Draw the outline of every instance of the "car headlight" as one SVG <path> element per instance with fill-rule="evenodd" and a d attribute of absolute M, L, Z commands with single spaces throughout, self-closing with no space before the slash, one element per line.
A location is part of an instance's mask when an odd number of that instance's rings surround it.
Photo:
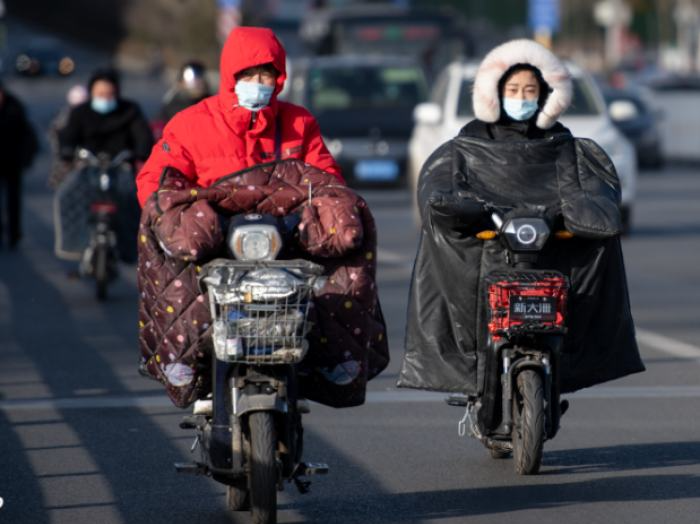
<path fill-rule="evenodd" d="M 75 71 L 75 63 L 71 58 L 66 56 L 62 58 L 59 62 L 58 69 L 59 73 L 63 75 L 68 75 Z"/>
<path fill-rule="evenodd" d="M 510 249 L 514 251 L 538 251 L 542 249 L 550 234 L 550 230 L 546 222 L 540 218 L 512 218 L 507 221 L 503 227 L 503 232 Z"/>
<path fill-rule="evenodd" d="M 278 231 L 274 226 L 264 225 L 249 225 L 236 228 L 229 246 L 236 259 L 243 260 L 274 260 L 279 253 L 282 244 L 281 237 Z"/>

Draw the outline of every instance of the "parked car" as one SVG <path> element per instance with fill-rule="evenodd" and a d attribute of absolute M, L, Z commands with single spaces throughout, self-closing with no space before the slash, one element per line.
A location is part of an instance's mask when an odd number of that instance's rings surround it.
<path fill-rule="evenodd" d="M 663 154 L 661 136 L 659 129 L 659 121 L 660 111 L 652 109 L 641 94 L 631 89 L 623 89 L 603 88 L 602 92 L 608 108 L 608 112 L 613 123 L 634 145 L 636 152 L 639 167 L 658 169 L 663 163 Z"/>
<path fill-rule="evenodd" d="M 474 118 L 472 106 L 472 86 L 479 63 L 453 62 L 440 74 L 431 92 L 430 101 L 417 106 L 414 111 L 415 126 L 408 147 L 408 171 L 414 195 L 422 165 L 431 153 L 443 143 L 454 137 L 465 124 Z M 576 136 L 594 139 L 607 153 L 615 165 L 621 183 L 622 193 L 622 210 L 625 229 L 629 228 L 633 209 L 637 177 L 637 162 L 634 148 L 613 124 L 609 116 L 600 90 L 590 76 L 574 64 L 568 64 L 573 77 L 574 94 L 571 106 L 560 120 Z"/>
<path fill-rule="evenodd" d="M 26 76 L 54 75 L 67 76 L 73 73 L 75 69 L 75 63 L 72 57 L 55 49 L 43 48 L 28 49 L 18 54 L 15 60 L 15 69 L 18 74 Z"/>
<path fill-rule="evenodd" d="M 665 74 L 647 80 L 645 84 L 651 91 L 651 100 L 654 106 L 663 111 L 663 117 L 659 123 L 660 132 L 662 137 L 664 148 L 664 155 L 666 159 L 696 162 L 700 159 L 700 126 L 697 109 L 700 105 L 700 75 Z"/>
<path fill-rule="evenodd" d="M 413 124 L 413 108 L 427 97 L 427 88 L 422 69 L 415 61 L 407 57 L 373 56 L 332 56 L 311 58 L 294 62 L 285 96 L 292 102 L 307 107 L 317 118 L 326 144 L 340 165 L 349 184 L 402 185 L 405 181 L 407 145 Z"/>

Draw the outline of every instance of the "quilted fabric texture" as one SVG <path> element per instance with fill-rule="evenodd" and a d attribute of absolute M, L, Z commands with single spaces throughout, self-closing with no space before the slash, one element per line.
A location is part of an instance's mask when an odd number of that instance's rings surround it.
<path fill-rule="evenodd" d="M 140 225 L 138 277 L 140 292 L 139 323 L 141 356 L 148 372 L 163 383 L 173 403 L 183 408 L 210 391 L 211 332 L 208 300 L 199 289 L 197 276 L 202 264 L 218 256 L 224 256 L 220 216 L 251 212 L 281 216 L 300 212 L 299 243 L 310 259 L 325 266 L 328 279 L 323 289 L 317 294 L 312 312 L 313 329 L 309 336 L 310 350 L 299 371 L 302 394 L 312 400 L 336 407 L 356 406 L 364 403 L 366 383 L 388 365 L 389 357 L 385 325 L 376 290 L 376 227 L 366 203 L 350 189 L 338 183 L 335 177 L 296 159 L 258 166 L 221 179 L 208 188 L 197 187 L 185 176 L 173 169 L 165 171 L 158 191 L 145 204 Z"/>

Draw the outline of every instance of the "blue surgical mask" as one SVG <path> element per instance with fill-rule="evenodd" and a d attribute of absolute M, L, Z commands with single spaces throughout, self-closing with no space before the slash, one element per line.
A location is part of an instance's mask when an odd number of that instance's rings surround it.
<path fill-rule="evenodd" d="M 503 108 L 507 115 L 514 120 L 519 121 L 525 121 L 532 117 L 538 109 L 538 101 L 535 99 L 531 100 L 525 99 L 503 97 Z"/>
<path fill-rule="evenodd" d="M 235 86 L 235 92 L 238 98 L 239 105 L 252 111 L 258 111 L 268 105 L 274 91 L 274 87 L 254 82 L 238 81 Z"/>
<path fill-rule="evenodd" d="M 117 108 L 117 100 L 113 98 L 93 97 L 91 100 L 91 108 L 96 112 L 101 114 L 105 114 L 109 113 L 113 111 Z"/>

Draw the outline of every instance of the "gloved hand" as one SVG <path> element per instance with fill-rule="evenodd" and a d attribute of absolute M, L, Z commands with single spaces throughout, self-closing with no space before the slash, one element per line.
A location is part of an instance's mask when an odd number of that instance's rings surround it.
<path fill-rule="evenodd" d="M 469 224 L 482 216 L 485 210 L 481 202 L 450 193 L 439 193 L 435 192 L 427 198 L 424 216 L 429 215 L 432 220 L 442 225 L 450 227 L 464 226 Z"/>

